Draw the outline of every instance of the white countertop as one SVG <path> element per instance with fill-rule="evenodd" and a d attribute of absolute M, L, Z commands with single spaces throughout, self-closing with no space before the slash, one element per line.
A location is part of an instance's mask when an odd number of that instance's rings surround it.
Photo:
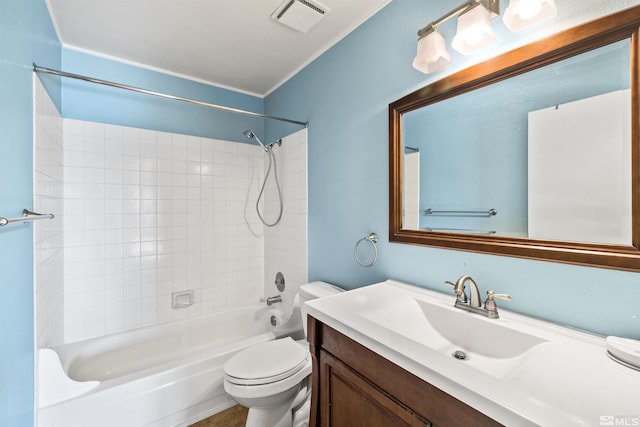
<path fill-rule="evenodd" d="M 572 426 L 639 425 L 640 419 L 640 372 L 620 365 L 607 356 L 605 338 L 512 313 L 500 308 L 500 319 L 490 320 L 478 315 L 451 308 L 463 312 L 465 322 L 496 322 L 511 329 L 525 331 L 545 342 L 521 357 L 493 359 L 479 368 L 466 361 L 457 360 L 449 354 L 426 347 L 419 337 L 422 320 L 387 308 L 395 304 L 405 304 L 409 301 L 428 301 L 441 307 L 453 307 L 455 295 L 447 295 L 391 280 L 383 282 L 307 302 L 309 314 L 415 375 L 506 426 Z M 372 313 L 378 313 L 383 322 L 371 322 Z M 613 424 L 621 420 L 627 424 Z"/>

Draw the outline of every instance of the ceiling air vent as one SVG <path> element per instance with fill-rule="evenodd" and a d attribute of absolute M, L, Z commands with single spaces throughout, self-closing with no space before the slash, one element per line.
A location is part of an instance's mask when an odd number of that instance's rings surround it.
<path fill-rule="evenodd" d="M 271 18 L 283 24 L 300 32 L 305 33 L 309 30 L 330 12 L 329 8 L 314 1 L 308 0 L 286 0 L 277 8 L 271 16 Z"/>

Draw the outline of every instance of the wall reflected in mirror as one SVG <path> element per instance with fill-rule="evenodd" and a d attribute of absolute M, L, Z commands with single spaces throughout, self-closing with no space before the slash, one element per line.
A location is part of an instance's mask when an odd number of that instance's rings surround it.
<path fill-rule="evenodd" d="M 402 114 L 402 229 L 527 238 L 560 241 L 623 245 L 632 245 L 632 218 L 630 40 L 626 39 Z"/>

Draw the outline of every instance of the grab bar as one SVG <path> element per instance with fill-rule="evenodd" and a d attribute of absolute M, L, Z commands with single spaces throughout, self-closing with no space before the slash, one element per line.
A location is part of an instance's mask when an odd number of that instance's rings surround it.
<path fill-rule="evenodd" d="M 423 230 L 428 231 L 448 232 L 453 233 L 473 234 L 488 235 L 492 235 L 498 233 L 494 230 L 488 230 L 488 231 L 468 229 L 458 228 L 437 228 L 425 227 Z"/>
<path fill-rule="evenodd" d="M 444 215 L 475 216 L 493 216 L 497 215 L 497 210 L 493 208 L 486 211 L 478 210 L 436 210 L 429 208 L 424 211 L 426 215 Z"/>
<path fill-rule="evenodd" d="M 21 217 L 11 218 L 0 217 L 0 226 L 6 226 L 10 224 L 15 223 L 31 222 L 42 219 L 53 219 L 55 215 L 51 214 L 41 214 L 24 209 Z"/>

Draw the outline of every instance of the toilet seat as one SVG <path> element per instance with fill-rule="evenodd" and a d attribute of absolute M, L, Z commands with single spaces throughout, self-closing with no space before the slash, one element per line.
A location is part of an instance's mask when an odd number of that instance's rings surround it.
<path fill-rule="evenodd" d="M 243 386 L 256 386 L 274 383 L 291 377 L 309 365 L 310 353 L 290 337 L 261 343 L 240 351 L 225 364 L 225 379 L 232 384 Z"/>

